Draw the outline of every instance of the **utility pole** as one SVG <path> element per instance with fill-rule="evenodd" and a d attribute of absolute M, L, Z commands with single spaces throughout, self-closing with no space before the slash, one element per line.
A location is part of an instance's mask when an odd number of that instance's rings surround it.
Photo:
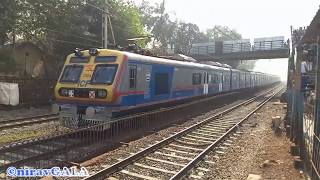
<path fill-rule="evenodd" d="M 109 23 L 112 36 L 113 40 L 113 44 L 115 45 L 116 43 L 113 29 L 110 17 L 109 13 L 108 15 L 108 19 Z"/>
<path fill-rule="evenodd" d="M 102 13 L 102 42 L 103 48 L 107 48 L 108 40 L 107 35 L 108 37 L 108 26 L 107 28 L 108 24 L 108 4 L 107 0 L 105 0 L 105 12 Z"/>

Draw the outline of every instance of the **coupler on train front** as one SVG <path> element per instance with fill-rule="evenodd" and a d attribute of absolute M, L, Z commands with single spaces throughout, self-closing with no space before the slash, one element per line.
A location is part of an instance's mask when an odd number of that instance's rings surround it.
<path fill-rule="evenodd" d="M 56 113 L 59 114 L 59 120 L 62 126 L 65 127 L 72 129 L 78 129 L 91 127 L 95 126 L 94 130 L 106 130 L 110 129 L 110 121 L 112 118 L 112 111 L 109 109 L 105 107 L 95 106 L 97 107 L 91 106 L 80 106 L 64 104 L 63 105 L 53 104 L 52 107 L 52 113 Z"/>

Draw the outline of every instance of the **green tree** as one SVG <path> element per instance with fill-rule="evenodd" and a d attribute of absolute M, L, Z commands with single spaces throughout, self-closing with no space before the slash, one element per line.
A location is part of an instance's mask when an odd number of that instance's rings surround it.
<path fill-rule="evenodd" d="M 17 5 L 15 0 L 1 0 L 0 3 L 0 45 L 2 45 L 6 43 L 9 39 L 8 38 L 8 33 L 12 33 L 15 25 L 15 23 L 17 16 Z"/>
<path fill-rule="evenodd" d="M 153 36 L 152 40 L 153 48 L 156 48 L 154 44 L 158 44 L 161 48 L 166 48 L 168 44 L 173 44 L 175 34 L 178 27 L 178 22 L 176 21 L 171 21 L 169 17 L 169 14 L 165 12 L 164 4 L 156 4 L 152 5 L 148 2 L 144 0 L 143 0 L 139 8 L 141 16 L 141 19 L 144 25 L 147 32 Z"/>
<path fill-rule="evenodd" d="M 144 32 L 144 27 L 139 9 L 133 4 L 132 3 L 120 0 L 112 0 L 114 1 L 109 1 L 110 8 L 111 18 L 112 23 L 116 41 L 119 45 L 126 46 L 127 44 L 127 39 L 130 38 L 142 36 L 146 35 L 145 30 Z M 144 46 L 145 44 L 140 42 L 139 46 Z M 109 34 L 109 37 L 111 37 L 111 34 Z M 109 33 L 111 33 L 110 30 Z"/>
<path fill-rule="evenodd" d="M 5 29 L 1 29 L 0 33 L 1 43 L 6 39 L 2 37 L 14 29 L 18 37 L 28 41 L 36 42 L 44 50 L 49 54 L 56 55 L 62 59 L 68 54 L 72 52 L 74 48 L 78 47 L 83 48 L 98 47 L 102 47 L 102 16 L 103 12 L 101 10 L 106 6 L 103 0 L 21 0 L 3 0 L 10 2 L 15 8 L 15 12 L 8 15 L 13 22 L 8 22 L 4 19 L 9 24 L 15 25 Z M 111 19 L 115 36 L 116 42 L 121 45 L 127 45 L 126 39 L 132 37 L 144 35 L 144 26 L 141 21 L 140 12 L 136 6 L 123 0 L 109 0 L 108 7 L 111 15 Z M 108 41 L 112 40 L 111 32 L 109 28 Z M 7 9 L 1 1 L 0 8 Z"/>
<path fill-rule="evenodd" d="M 192 44 L 198 42 L 200 38 L 200 33 L 201 35 L 199 28 L 196 24 L 189 23 L 185 23 L 181 22 L 178 27 L 176 31 L 175 44 L 175 48 L 176 52 L 188 55 L 191 48 Z"/>
<path fill-rule="evenodd" d="M 213 28 L 207 29 L 206 34 L 206 35 L 210 42 L 211 41 L 219 41 L 234 40 L 238 40 L 242 38 L 241 33 L 240 35 L 237 31 L 226 26 L 215 25 Z"/>

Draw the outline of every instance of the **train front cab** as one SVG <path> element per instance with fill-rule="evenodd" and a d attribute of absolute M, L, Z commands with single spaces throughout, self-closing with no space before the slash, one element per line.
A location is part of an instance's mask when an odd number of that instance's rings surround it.
<path fill-rule="evenodd" d="M 80 126 L 86 126 L 89 124 L 97 124 L 109 117 L 111 117 L 110 107 L 113 105 L 115 92 L 119 81 L 123 61 L 126 57 L 122 54 L 116 51 L 108 50 L 98 50 L 90 53 L 88 51 L 79 51 L 68 56 L 65 63 L 61 74 L 55 88 L 55 94 L 56 102 L 52 108 L 54 112 L 59 112 L 60 116 L 60 119 L 64 126 L 72 128 L 77 128 Z"/>

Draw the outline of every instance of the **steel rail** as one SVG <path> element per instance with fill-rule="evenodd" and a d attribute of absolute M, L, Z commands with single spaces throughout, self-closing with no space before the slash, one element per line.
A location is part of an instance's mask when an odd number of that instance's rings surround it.
<path fill-rule="evenodd" d="M 88 177 L 84 178 L 84 180 L 88 180 L 103 179 L 107 176 L 112 174 L 138 160 L 145 156 L 166 145 L 172 142 L 176 139 L 200 127 L 208 122 L 224 115 L 234 110 L 243 105 L 249 104 L 249 103 L 254 101 L 264 95 L 268 94 L 275 89 L 280 87 L 277 87 L 262 93 L 252 98 L 227 109 L 203 120 L 167 138 L 134 154 L 128 157 L 123 160 L 116 163 L 92 175 Z"/>
<path fill-rule="evenodd" d="M 214 96 L 216 97 L 211 97 L 194 102 L 190 102 L 167 108 L 138 115 L 134 114 L 130 120 L 131 116 L 123 118 L 115 119 L 112 121 L 96 125 L 86 128 L 76 130 L 72 130 L 68 132 L 62 132 L 57 134 L 25 141 L 0 147 L 0 156 L 7 153 L 11 156 L 11 154 L 15 156 L 20 153 L 20 150 L 24 151 L 24 148 L 32 150 L 33 152 L 37 151 L 39 145 L 44 145 L 48 147 L 45 151 L 38 154 L 28 153 L 26 157 L 20 158 L 15 161 L 12 161 L 12 157 L 8 160 L 13 162 L 11 162 L 0 165 L 0 172 L 9 166 L 13 164 L 17 166 L 35 162 L 35 160 L 44 160 L 54 153 L 66 153 L 72 149 L 79 147 L 91 145 L 107 138 L 111 138 L 117 136 L 122 133 L 128 133 L 127 131 L 119 133 L 117 128 L 121 126 L 120 122 L 121 123 L 133 120 L 142 119 L 140 120 L 153 119 L 157 119 L 160 114 L 165 114 L 162 112 L 167 112 L 171 114 L 178 112 L 183 111 L 183 108 L 188 107 L 189 109 L 194 106 L 200 104 L 204 104 L 213 100 L 218 96 Z M 111 135 L 101 133 L 94 138 L 94 139 L 90 137 L 95 134 L 90 131 L 89 132 L 86 130 L 95 130 L 95 128 L 101 127 L 101 125 L 107 124 L 118 123 L 120 124 L 113 124 L 117 126 L 114 131 L 112 129 L 111 133 L 115 133 L 117 135 L 109 134 Z M 81 142 L 73 142 L 69 144 L 64 138 L 75 138 L 79 137 Z M 63 143 L 62 146 L 64 147 L 53 148 L 52 143 L 55 144 L 55 142 L 59 143 Z M 88 138 L 83 135 L 91 135 Z M 67 160 L 71 160 L 68 155 Z M 227 93 L 227 95 L 234 94 L 232 93 Z M 219 97 L 225 97 L 225 93 L 224 95 Z M 74 158 L 80 158 L 78 156 Z M 149 122 L 146 123 L 149 124 Z M 24 154 L 21 155 L 24 156 Z"/>
<path fill-rule="evenodd" d="M 57 114 L 48 114 L 46 115 L 42 115 L 31 117 L 22 118 L 9 120 L 1 121 L 0 122 L 0 130 L 7 129 L 20 126 L 32 125 L 33 124 L 42 123 L 46 122 L 55 121 L 59 120 L 59 116 L 58 118 Z M 49 117 L 52 116 L 54 117 Z"/>
<path fill-rule="evenodd" d="M 0 154 L 10 153 L 25 148 L 33 148 L 33 145 L 36 149 L 38 145 L 49 143 L 64 142 L 62 138 L 69 137 L 77 136 L 83 138 L 83 133 L 88 129 L 92 129 L 97 128 L 102 125 L 107 123 L 102 123 L 97 125 L 91 126 L 87 128 L 72 130 L 68 132 L 63 132 L 53 135 L 47 136 L 25 141 L 12 144 L 0 147 Z M 237 92 L 233 92 L 229 93 L 220 94 L 216 96 L 198 100 L 196 101 L 189 102 L 172 107 L 164 108 L 146 113 L 138 114 L 134 114 L 129 117 L 123 117 L 113 120 L 108 123 L 120 122 L 129 118 L 135 118 L 146 117 L 144 118 L 150 117 L 147 115 L 158 114 L 168 111 L 195 105 L 196 104 L 209 101 L 218 98 L 237 94 Z M 78 146 L 80 147 L 84 141 L 87 142 L 85 138 L 82 142 L 76 143 L 72 143 L 57 149 L 53 149 L 45 152 L 28 157 L 12 162 L 6 164 L 0 165 L 0 172 L 10 166 L 17 166 L 22 165 L 28 162 L 31 162 L 37 160 L 41 160 L 41 158 L 47 157 L 51 154 L 57 153 L 61 153 L 69 150 Z M 90 143 L 94 143 L 91 140 Z"/>
<path fill-rule="evenodd" d="M 7 145 L 0 147 L 0 153 L 3 152 L 7 151 L 9 149 L 19 148 L 21 146 L 31 145 L 35 143 L 44 142 L 60 138 L 64 136 L 70 135 L 83 132 L 84 131 L 89 129 L 93 129 L 105 124 L 110 124 L 121 121 L 127 119 L 132 118 L 132 119 L 136 118 L 140 118 L 140 117 L 154 114 L 161 113 L 168 111 L 185 107 L 194 105 L 200 103 L 212 100 L 226 96 L 234 95 L 238 93 L 236 92 L 229 92 L 227 93 L 219 94 L 215 96 L 194 101 L 188 102 L 174 106 L 172 106 L 155 110 L 142 113 L 137 113 L 133 114 L 133 115 L 120 117 L 107 122 L 79 129 L 71 129 L 67 132 L 61 132 L 58 134 L 44 137 L 40 137 L 35 139 L 29 140 L 23 141 L 25 142 L 16 143 L 9 145 Z"/>
<path fill-rule="evenodd" d="M 7 123 L 18 122 L 30 119 L 39 118 L 41 118 L 50 116 L 59 115 L 54 113 L 53 113 L 50 113 L 46 114 L 38 115 L 26 117 L 21 117 L 13 119 L 1 120 L 0 121 L 1 124 Z"/>
<path fill-rule="evenodd" d="M 281 88 L 280 90 L 260 103 L 255 109 L 248 114 L 221 136 L 199 154 L 191 161 L 185 166 L 177 173 L 169 179 L 172 180 L 177 180 L 182 178 L 186 175 L 187 175 L 190 170 L 192 169 L 214 148 L 223 140 L 241 124 L 250 117 L 257 111 L 260 109 L 268 102 L 277 94 L 281 91 L 283 90 Z"/>
<path fill-rule="evenodd" d="M 18 148 L 21 146 L 32 145 L 32 144 L 41 142 L 48 141 L 60 138 L 64 136 L 73 134 L 80 133 L 88 129 L 93 129 L 98 127 L 104 124 L 109 124 L 120 121 L 130 118 L 137 118 L 148 115 L 153 114 L 162 113 L 167 111 L 185 107 L 190 106 L 207 101 L 214 100 L 212 99 L 220 98 L 224 96 L 228 96 L 237 94 L 237 92 L 229 92 L 227 93 L 219 94 L 215 96 L 194 101 L 188 102 L 174 106 L 172 106 L 155 110 L 142 113 L 138 113 L 128 116 L 120 117 L 107 122 L 108 123 L 103 123 L 84 128 L 78 129 L 70 129 L 70 131 L 66 132 L 62 132 L 56 135 L 49 136 L 36 138 L 37 139 L 28 140 L 24 142 L 16 144 L 8 145 L 0 147 L 0 153 L 5 151 L 9 149 Z M 4 120 L 7 121 L 11 121 L 9 120 Z M 20 118 L 23 119 L 25 118 Z"/>

